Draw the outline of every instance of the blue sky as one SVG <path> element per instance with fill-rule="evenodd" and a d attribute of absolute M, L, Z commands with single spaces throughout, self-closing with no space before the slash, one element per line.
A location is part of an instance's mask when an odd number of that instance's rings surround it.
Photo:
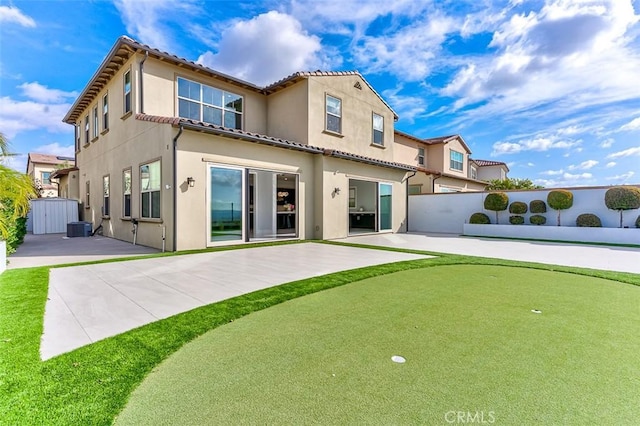
<path fill-rule="evenodd" d="M 507 162 L 511 177 L 529 178 L 546 187 L 640 183 L 640 0 L 503 0 L 421 0 L 367 1 L 362 0 L 224 1 L 122 0 L 108 1 L 0 1 L 0 131 L 6 135 L 17 155 L 9 163 L 24 172 L 28 151 L 73 156 L 73 128 L 61 120 L 120 34 L 263 86 L 300 70 L 359 70 L 401 117 L 395 128 L 424 138 L 461 133 L 476 158 Z"/>

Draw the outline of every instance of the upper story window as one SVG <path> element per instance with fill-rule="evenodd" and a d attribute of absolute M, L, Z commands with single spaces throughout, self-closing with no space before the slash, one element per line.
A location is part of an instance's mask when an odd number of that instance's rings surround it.
<path fill-rule="evenodd" d="M 105 94 L 102 99 L 102 107 L 103 127 L 103 131 L 105 131 L 109 129 L 109 123 L 108 102 L 108 94 Z"/>
<path fill-rule="evenodd" d="M 123 79 L 123 93 L 124 105 L 123 104 L 124 111 L 124 115 L 132 111 L 132 94 L 131 75 L 131 71 L 129 70 L 125 72 Z"/>
<path fill-rule="evenodd" d="M 47 185 L 51 184 L 51 182 L 50 178 L 51 172 L 42 172 L 41 175 L 42 185 Z"/>
<path fill-rule="evenodd" d="M 90 143 L 90 129 L 89 118 L 88 114 L 85 118 L 84 131 L 85 136 L 84 141 L 85 145 Z"/>
<path fill-rule="evenodd" d="M 373 126 L 373 143 L 377 145 L 384 145 L 384 117 L 373 112 L 373 118 L 372 122 Z"/>
<path fill-rule="evenodd" d="M 123 171 L 123 217 L 131 217 L 131 173 L 132 173 L 131 169 L 127 169 Z"/>
<path fill-rule="evenodd" d="M 75 150 L 78 151 L 80 150 L 80 143 L 81 133 L 80 126 L 81 125 L 77 124 L 73 127 L 75 127 Z"/>
<path fill-rule="evenodd" d="M 476 167 L 471 166 L 470 169 L 470 177 L 473 179 L 477 179 L 477 171 Z"/>
<path fill-rule="evenodd" d="M 93 138 L 97 138 L 99 133 L 99 123 L 98 108 L 96 105 L 93 109 Z"/>
<path fill-rule="evenodd" d="M 103 177 L 103 216 L 109 216 L 110 214 L 110 182 L 109 175 L 107 175 Z"/>
<path fill-rule="evenodd" d="M 341 99 L 334 97 L 330 95 L 326 95 L 326 130 L 332 132 L 341 133 Z"/>
<path fill-rule="evenodd" d="M 242 129 L 243 97 L 239 95 L 202 84 L 178 77 L 178 116 L 184 118 L 195 120 L 235 129 Z"/>
<path fill-rule="evenodd" d="M 463 163 L 464 157 L 463 153 L 458 152 L 453 150 L 450 150 L 450 169 L 455 170 L 462 171 L 463 169 Z"/>
<path fill-rule="evenodd" d="M 425 149 L 423 148 L 418 148 L 418 164 L 422 166 L 424 166 L 425 162 Z"/>

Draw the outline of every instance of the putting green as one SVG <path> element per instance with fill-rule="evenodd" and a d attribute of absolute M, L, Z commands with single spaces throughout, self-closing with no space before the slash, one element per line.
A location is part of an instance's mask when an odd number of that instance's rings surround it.
<path fill-rule="evenodd" d="M 191 342 L 154 370 L 133 394 L 115 424 L 299 424 L 308 423 L 337 424 L 460 423 L 460 415 L 467 423 L 526 424 L 632 424 L 640 418 L 640 364 L 638 360 L 640 312 L 640 287 L 578 275 L 513 267 L 458 265 L 405 271 L 369 279 L 300 298 L 260 311 L 212 331 Z M 393 363 L 392 355 L 406 357 L 406 364 Z"/>

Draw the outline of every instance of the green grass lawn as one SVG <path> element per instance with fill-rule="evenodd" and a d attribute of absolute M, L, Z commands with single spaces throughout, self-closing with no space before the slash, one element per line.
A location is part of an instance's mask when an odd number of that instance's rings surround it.
<path fill-rule="evenodd" d="M 611 318 L 637 318 L 637 310 L 626 308 L 631 301 L 637 301 L 640 288 L 619 283 L 640 285 L 640 275 L 578 269 L 451 255 L 441 255 L 437 258 L 384 265 L 317 277 L 264 290 L 193 310 L 93 344 L 43 362 L 39 360 L 39 345 L 47 293 L 48 268 L 8 270 L 0 276 L 0 424 L 14 425 L 27 424 L 79 424 L 110 425 L 126 404 L 132 392 L 154 368 L 189 342 L 222 325 L 227 324 L 248 315 L 299 297 L 371 278 L 384 279 L 384 275 L 402 271 L 421 270 L 420 275 L 427 284 L 431 273 L 446 265 L 452 271 L 448 283 L 465 277 L 456 271 L 464 265 L 495 265 L 527 267 L 525 275 L 542 269 L 571 272 L 577 275 L 560 275 L 581 282 L 588 276 L 606 278 L 620 283 L 597 280 L 605 291 L 599 299 L 591 300 L 592 304 L 617 307 L 619 315 Z M 610 356 L 616 359 L 618 350 L 631 343 L 639 346 L 637 331 L 626 340 L 611 340 Z M 627 389 L 629 381 L 638 379 L 638 361 L 629 365 L 621 363 L 617 368 L 627 368 L 629 376 L 618 389 Z M 409 371 L 421 358 L 403 350 L 409 361 L 403 365 L 392 365 L 406 370 L 388 370 L 394 374 L 400 371 Z M 546 311 L 539 316 L 526 316 L 526 320 L 545 321 L 552 313 L 547 308 L 536 306 Z M 597 334 L 586 343 L 597 346 L 609 334 Z M 637 412 L 636 404 L 617 414 L 616 419 Z M 636 295 L 622 301 L 617 295 L 621 290 Z M 390 354 L 385 351 L 383 365 L 370 367 L 386 369 Z M 582 395 L 581 383 L 570 388 L 578 395 Z M 576 297 L 582 299 L 579 285 L 572 287 Z M 466 350 L 471 351 L 477 345 L 471 340 Z M 631 397 L 625 394 L 615 396 L 626 401 Z M 615 402 L 602 397 L 601 405 Z M 336 379 L 347 380 L 347 376 L 337 374 Z M 308 298 L 310 302 L 325 292 Z M 614 328 L 609 331 L 615 336 L 619 332 Z M 452 309 L 461 306 L 453 301 Z M 451 406 L 451 410 L 468 408 Z M 406 380 L 413 380 L 414 375 L 408 375 Z M 351 291 L 351 286 L 346 286 L 344 291 Z M 395 346 L 387 349 L 401 351 Z M 512 272 L 520 269 L 506 268 Z M 359 347 L 352 345 L 355 352 Z M 495 414 L 505 416 L 506 412 Z M 576 416 L 580 413 L 567 413 Z"/>
<path fill-rule="evenodd" d="M 446 424 L 445 416 L 449 411 L 482 412 L 487 420 L 492 416 L 498 424 L 630 424 L 640 417 L 640 366 L 638 362 L 638 325 L 640 321 L 640 288 L 605 280 L 563 273 L 497 266 L 457 265 L 405 271 L 368 279 L 280 304 L 213 330 L 181 349 L 146 378 L 116 423 L 121 425 L 200 424 Z M 408 360 L 405 364 L 393 364 L 391 356 L 400 354 Z"/>

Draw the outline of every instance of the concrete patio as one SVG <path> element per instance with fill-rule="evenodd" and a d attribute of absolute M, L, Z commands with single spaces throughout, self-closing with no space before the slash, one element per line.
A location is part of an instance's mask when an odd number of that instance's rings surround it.
<path fill-rule="evenodd" d="M 245 249 L 70 267 L 52 268 L 50 272 L 49 290 L 44 319 L 44 329 L 40 351 L 43 360 L 119 333 L 208 304 L 288 282 L 350 269 L 421 258 L 426 256 L 315 243 L 296 244 Z"/>

